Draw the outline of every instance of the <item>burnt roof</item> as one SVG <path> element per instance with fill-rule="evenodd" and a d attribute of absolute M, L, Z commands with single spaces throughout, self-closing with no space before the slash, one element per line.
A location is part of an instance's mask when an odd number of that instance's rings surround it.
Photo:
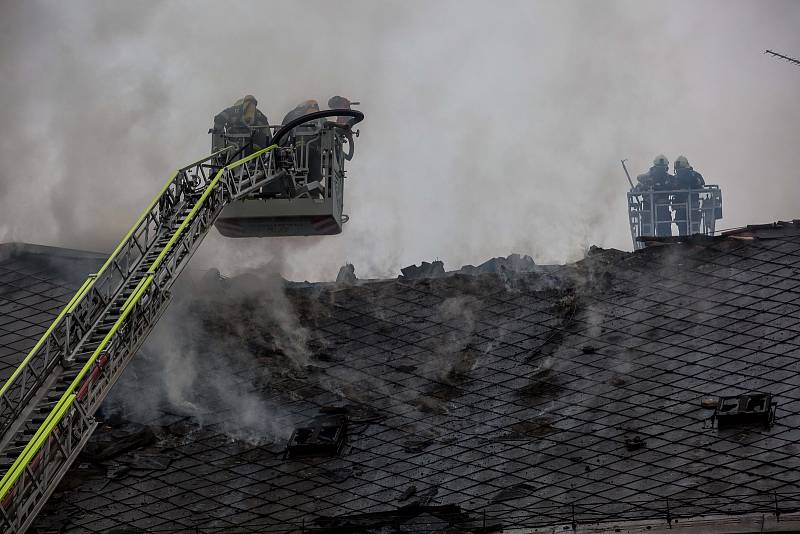
<path fill-rule="evenodd" d="M 272 324 L 259 313 L 269 296 L 245 293 L 249 280 L 206 278 L 176 302 L 164 319 L 165 329 L 194 322 L 194 341 L 183 347 L 201 353 L 194 402 L 203 412 L 188 416 L 162 398 L 148 420 L 124 399 L 151 397 L 165 370 L 152 347 L 132 363 L 108 403 L 125 416 L 108 418 L 39 517 L 37 526 L 93 533 L 135 527 L 149 531 L 300 531 L 377 532 L 390 527 L 402 532 L 440 531 L 446 524 L 477 532 L 486 525 L 525 526 L 799 510 L 800 416 L 800 225 L 782 222 L 767 228 L 749 227 L 748 234 L 670 244 L 631 253 L 593 249 L 583 261 L 543 273 L 453 275 L 434 279 L 381 281 L 346 287 L 327 284 L 286 288 L 296 318 L 308 334 L 309 361 L 293 365 Z M 276 430 L 267 443 L 253 444 L 230 437 L 231 408 L 213 385 L 222 372 L 241 393 L 260 398 L 288 431 Z M 733 396 L 752 391 L 770 392 L 778 403 L 773 427 L 713 428 L 700 400 L 709 396 Z M 289 432 L 334 408 L 349 415 L 348 440 L 338 457 L 285 458 Z M 112 455 L 103 453 L 112 442 L 123 442 Z"/>

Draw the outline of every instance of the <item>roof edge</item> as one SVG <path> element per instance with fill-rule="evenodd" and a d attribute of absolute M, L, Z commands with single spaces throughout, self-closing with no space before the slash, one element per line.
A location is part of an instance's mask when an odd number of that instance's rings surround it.
<path fill-rule="evenodd" d="M 745 234 L 751 234 L 760 230 L 796 229 L 800 229 L 800 219 L 794 219 L 790 221 L 777 221 L 770 223 L 746 225 L 746 227 L 736 228 L 720 232 L 719 236 L 733 236 Z"/>
<path fill-rule="evenodd" d="M 502 529 L 503 534 L 553 534 L 567 532 L 574 532 L 578 534 L 604 534 L 608 533 L 637 534 L 744 534 L 767 532 L 800 532 L 800 513 L 770 513 L 731 515 L 715 515 L 684 518 L 626 521 L 612 521 L 589 524 L 562 524 L 543 527 L 515 528 Z"/>
<path fill-rule="evenodd" d="M 8 242 L 4 243 L 0 243 L 0 260 L 6 259 L 12 257 L 29 254 L 53 256 L 65 258 L 78 259 L 105 259 L 109 256 L 103 253 L 74 249 L 20 242 Z"/>

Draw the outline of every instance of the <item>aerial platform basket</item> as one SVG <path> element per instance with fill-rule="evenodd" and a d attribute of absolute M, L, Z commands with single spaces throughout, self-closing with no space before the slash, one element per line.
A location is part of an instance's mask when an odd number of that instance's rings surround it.
<path fill-rule="evenodd" d="M 708 185 L 694 189 L 629 191 L 627 195 L 630 230 L 635 250 L 645 247 L 644 237 L 664 237 L 701 234 L 699 235 L 714 236 L 716 221 L 722 218 L 722 193 L 718 185 Z"/>
<path fill-rule="evenodd" d="M 310 114 L 289 123 L 275 134 L 274 143 L 280 142 L 284 137 L 292 141 L 287 148 L 279 147 L 279 159 L 292 159 L 296 172 L 291 175 L 285 175 L 267 184 L 244 199 L 228 205 L 222 212 L 216 222 L 216 226 L 222 235 L 235 238 L 252 237 L 332 235 L 342 233 L 342 225 L 349 219 L 343 212 L 345 161 L 352 159 L 354 147 L 351 126 L 364 117 L 360 112 L 352 110 L 329 110 Z M 332 116 L 348 116 L 352 118 L 347 124 L 322 120 Z M 348 151 L 343 150 L 346 142 Z"/>

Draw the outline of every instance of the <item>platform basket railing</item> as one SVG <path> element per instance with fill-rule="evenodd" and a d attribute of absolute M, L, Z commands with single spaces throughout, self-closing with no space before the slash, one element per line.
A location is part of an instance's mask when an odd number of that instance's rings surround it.
<path fill-rule="evenodd" d="M 634 249 L 644 248 L 645 244 L 640 238 L 651 237 L 663 237 L 699 234 L 709 236 L 715 235 L 715 222 L 722 217 L 722 193 L 717 185 L 707 185 L 702 188 L 694 189 L 655 190 L 631 191 L 627 193 L 629 223 Z"/>
<path fill-rule="evenodd" d="M 338 128 L 328 123 L 318 126 L 303 126 L 294 134 L 295 142 L 292 155 L 298 179 L 295 185 L 299 188 L 305 185 L 314 178 L 318 179 L 324 188 L 324 198 L 334 198 L 340 201 L 343 195 L 343 181 L 345 173 L 345 159 L 342 146 L 346 138 Z M 319 175 L 311 169 L 319 164 Z M 315 162 L 315 151 L 319 156 L 319 161 Z"/>

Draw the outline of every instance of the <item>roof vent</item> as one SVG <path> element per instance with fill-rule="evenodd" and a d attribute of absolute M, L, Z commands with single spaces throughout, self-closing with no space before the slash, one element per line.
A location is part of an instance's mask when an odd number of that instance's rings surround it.
<path fill-rule="evenodd" d="M 773 401 L 772 393 L 749 393 L 733 397 L 723 397 L 719 399 L 713 418 L 717 423 L 718 428 L 747 425 L 762 425 L 766 428 L 770 428 L 774 420 L 777 403 Z"/>
<path fill-rule="evenodd" d="M 298 427 L 293 433 L 289 441 L 286 452 L 286 458 L 311 457 L 327 457 L 337 455 L 341 450 L 345 442 L 347 431 L 347 417 L 342 415 L 326 416 L 316 418 L 310 425 L 303 427 Z"/>

